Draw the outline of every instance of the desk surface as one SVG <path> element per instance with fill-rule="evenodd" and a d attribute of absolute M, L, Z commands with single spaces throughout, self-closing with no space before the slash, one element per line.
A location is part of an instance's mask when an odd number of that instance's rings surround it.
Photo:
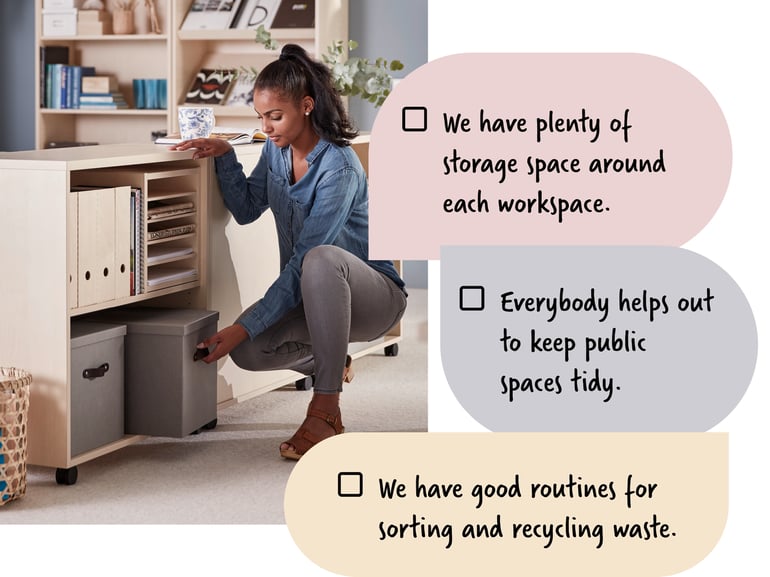
<path fill-rule="evenodd" d="M 0 153 L 0 168 L 33 168 L 37 170 L 78 170 L 134 164 L 192 159 L 193 151 L 170 151 L 167 147 L 151 144 L 127 143 L 129 144 L 115 144 L 86 146 Z"/>

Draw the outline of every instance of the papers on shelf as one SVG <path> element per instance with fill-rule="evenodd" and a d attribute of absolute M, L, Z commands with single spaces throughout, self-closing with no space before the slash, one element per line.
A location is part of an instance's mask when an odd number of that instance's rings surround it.
<path fill-rule="evenodd" d="M 154 267 L 151 272 L 147 282 L 148 287 L 156 286 L 165 283 L 175 281 L 181 281 L 197 277 L 197 269 L 192 268 L 158 267 Z"/>
<path fill-rule="evenodd" d="M 154 202 L 148 207 L 147 214 L 147 220 L 155 220 L 188 214 L 196 212 L 195 211 L 193 202 L 185 202 L 166 204 L 168 203 Z"/>
<path fill-rule="evenodd" d="M 194 251 L 192 247 L 159 247 L 153 246 L 150 251 L 145 262 L 150 265 L 167 260 L 194 255 Z"/>
<path fill-rule="evenodd" d="M 194 223 L 190 223 L 181 225 L 158 230 L 148 230 L 147 235 L 147 240 L 151 241 L 189 234 L 195 232 L 196 226 Z"/>

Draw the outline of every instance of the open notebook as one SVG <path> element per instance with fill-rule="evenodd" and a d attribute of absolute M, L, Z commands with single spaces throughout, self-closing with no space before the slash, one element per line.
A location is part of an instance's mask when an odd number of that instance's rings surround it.
<path fill-rule="evenodd" d="M 226 140 L 232 145 L 247 144 L 258 142 L 262 142 L 266 140 L 266 135 L 258 128 L 229 127 L 221 126 L 215 126 L 210 135 L 211 138 L 220 138 Z M 183 141 L 179 133 L 173 133 L 163 137 L 161 137 L 153 141 L 157 144 L 176 144 Z"/>

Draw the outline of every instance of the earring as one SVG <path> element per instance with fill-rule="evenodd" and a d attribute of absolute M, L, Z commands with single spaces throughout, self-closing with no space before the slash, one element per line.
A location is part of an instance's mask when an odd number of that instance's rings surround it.
<path fill-rule="evenodd" d="M 305 114 L 305 116 L 309 116 L 310 112 L 311 111 L 306 111 Z"/>

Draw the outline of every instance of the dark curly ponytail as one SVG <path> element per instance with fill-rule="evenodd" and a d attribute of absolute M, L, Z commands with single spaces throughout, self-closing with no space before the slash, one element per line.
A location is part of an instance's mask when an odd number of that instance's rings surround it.
<path fill-rule="evenodd" d="M 295 44 L 287 44 L 282 49 L 279 58 L 269 64 L 259 73 L 255 85 L 256 90 L 273 90 L 287 99 L 298 102 L 307 95 L 314 99 L 314 110 L 310 117 L 314 129 L 322 138 L 341 146 L 349 145 L 351 139 L 357 136 L 358 132 L 353 125 L 345 109 L 340 95 L 334 86 L 331 72 L 326 65 L 311 58 L 303 48 Z"/>

